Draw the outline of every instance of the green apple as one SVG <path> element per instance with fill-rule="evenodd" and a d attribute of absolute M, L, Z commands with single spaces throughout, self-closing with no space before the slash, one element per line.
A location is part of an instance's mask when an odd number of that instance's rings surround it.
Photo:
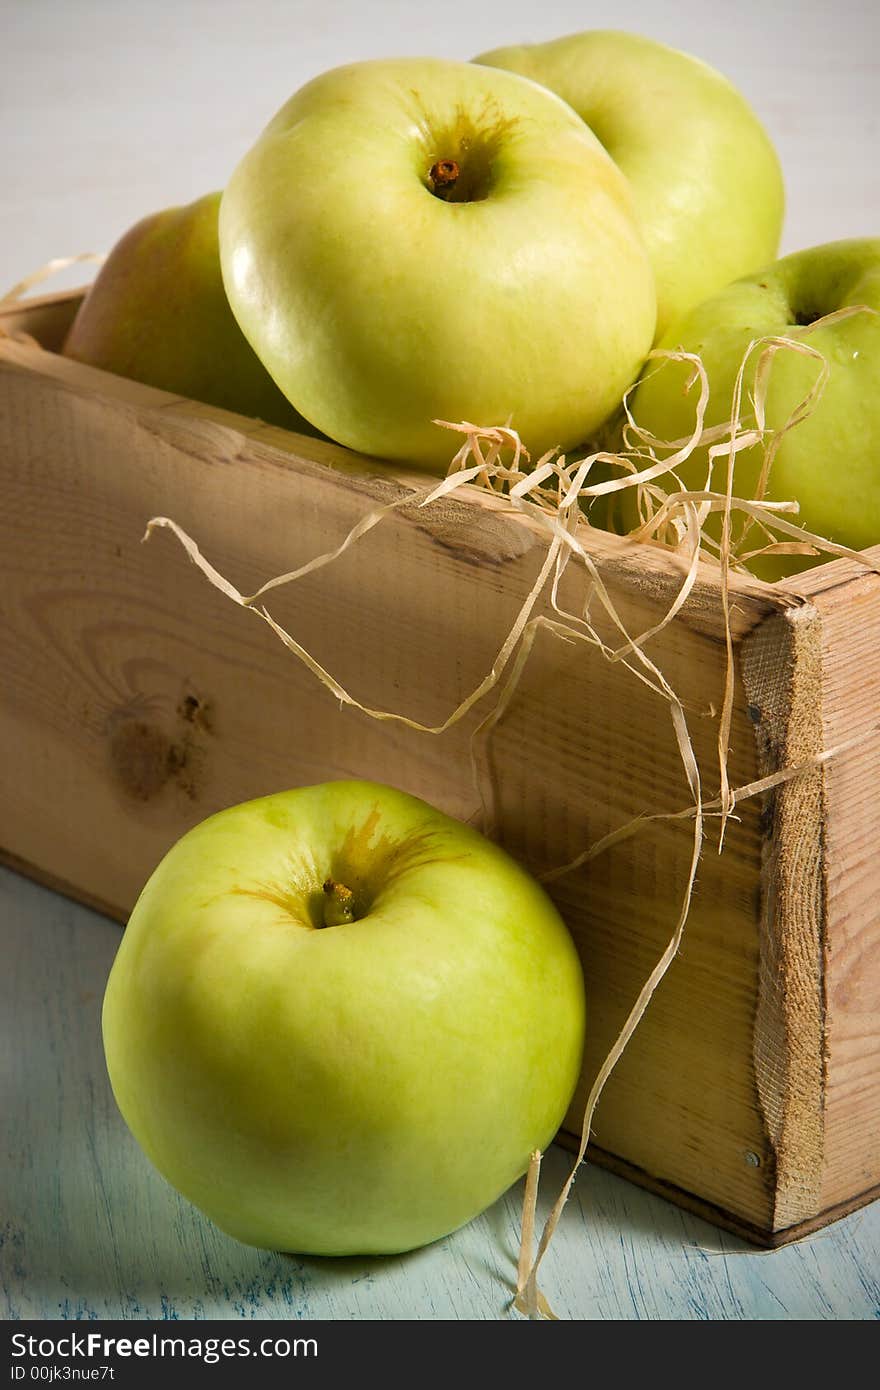
<path fill-rule="evenodd" d="M 567 101 L 591 128 L 631 183 L 639 220 L 657 277 L 658 338 L 671 322 L 730 281 L 764 264 L 777 255 L 784 203 L 781 169 L 770 140 L 749 104 L 721 74 L 692 56 L 635 34 L 611 31 L 588 31 L 545 43 L 499 49 L 479 56 L 478 63 L 511 70 L 544 84 Z"/>
<path fill-rule="evenodd" d="M 633 216 L 627 182 L 582 121 L 553 94 L 516 76 L 465 63 L 422 59 L 363 62 L 334 70 L 308 84 L 283 107 L 233 174 L 220 206 L 220 242 L 224 284 L 238 323 L 279 386 L 302 412 L 335 440 L 361 451 L 432 468 L 447 466 L 459 442 L 432 422 L 436 418 L 488 426 L 511 422 L 533 454 L 582 441 L 614 410 L 652 345 L 655 320 L 654 278 Z"/>
<path fill-rule="evenodd" d="M 730 419 L 736 376 L 751 341 L 773 334 L 800 340 L 823 355 L 831 374 L 813 411 L 783 437 L 773 462 L 766 496 L 772 500 L 797 500 L 800 515 L 787 518 L 817 534 L 858 550 L 880 541 L 880 239 L 857 239 L 828 244 L 794 253 L 757 274 L 734 283 L 690 313 L 669 331 L 660 346 L 700 354 L 711 386 L 706 425 L 724 424 Z M 664 442 L 689 437 L 694 430 L 696 388 L 685 394 L 686 364 L 650 362 L 631 402 L 636 421 Z M 773 359 L 766 399 L 766 424 L 771 432 L 782 429 L 821 375 L 822 363 L 784 348 Z M 751 499 L 759 483 L 764 450 L 758 445 L 737 455 L 733 493 Z M 755 574 L 775 580 L 815 562 L 796 556 L 766 556 L 752 563 Z M 708 455 L 699 449 L 679 472 L 686 487 L 705 487 Z M 754 390 L 759 349 L 751 357 L 742 399 L 742 421 L 755 423 L 748 395 Z M 859 304 L 871 309 L 808 331 L 808 326 L 838 310 Z M 726 486 L 727 459 L 716 460 L 713 486 L 722 492 Z M 752 527 L 747 550 L 763 544 Z M 734 540 L 743 527 L 742 517 L 733 519 Z M 721 524 L 717 517 L 709 523 L 717 537 Z"/>
<path fill-rule="evenodd" d="M 270 796 L 218 813 L 182 837 L 154 872 L 134 909 L 107 983 L 103 1015 L 106 1061 L 117 1102 L 136 1139 L 166 1178 L 228 1233 L 255 1246 L 318 1254 L 399 1252 L 432 1241 L 474 1217 L 524 1172 L 532 1150 L 549 1144 L 570 1101 L 581 1063 L 584 1014 L 583 973 L 570 936 L 544 891 L 513 859 L 478 833 L 410 795 L 368 782 L 336 782 Z"/>
<path fill-rule="evenodd" d="M 225 297 L 220 270 L 218 238 L 219 193 L 212 193 L 187 206 L 172 208 L 146 217 L 129 230 L 115 246 L 85 298 L 72 325 L 62 351 L 70 358 L 174 393 L 309 434 L 318 433 L 294 409 L 273 382 L 239 330 Z"/>

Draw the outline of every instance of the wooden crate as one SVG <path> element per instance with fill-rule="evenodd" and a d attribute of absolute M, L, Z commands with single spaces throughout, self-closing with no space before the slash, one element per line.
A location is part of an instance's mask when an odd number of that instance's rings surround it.
<path fill-rule="evenodd" d="M 243 593 L 331 547 L 375 503 L 400 497 L 423 478 L 75 364 L 56 354 L 77 298 L 61 294 L 4 314 L 0 354 L 0 425 L 3 469 L 0 725 L 3 749 L 1 842 L 4 861 L 124 921 L 152 866 L 179 835 L 216 808 L 293 785 L 355 775 L 389 781 L 466 819 L 476 812 L 468 738 L 487 704 L 439 738 L 343 708 L 254 615 L 233 605 L 202 578 L 167 531 L 142 545 L 145 522 L 157 513 L 173 517 Z M 761 1244 L 783 1244 L 870 1199 L 880 1188 L 880 876 L 877 859 L 880 740 L 870 739 L 772 792 L 743 802 L 719 856 L 711 829 L 682 946 L 596 1111 L 592 1157 Z M 271 611 L 360 701 L 438 724 L 485 675 L 540 567 L 546 545 L 529 525 L 472 488 L 428 509 L 397 511 L 333 565 L 272 596 Z M 622 667 L 543 632 L 483 759 L 497 786 L 499 838 L 538 873 L 554 867 L 641 811 L 675 811 L 690 802 L 666 702 Z M 737 680 L 730 759 L 734 787 L 869 732 L 880 718 L 880 578 L 839 560 L 781 587 L 736 579 L 731 604 Z M 582 953 L 588 988 L 589 1038 L 582 1086 L 565 1126 L 575 1132 L 588 1084 L 672 931 L 687 878 L 692 824 L 659 820 L 551 886 Z M 687 706 L 706 789 L 717 791 L 717 721 L 726 663 L 717 579 L 707 568 L 682 612 L 648 648 Z M 655 623 L 682 581 L 677 561 L 659 549 L 591 533 L 591 553 L 631 632 Z M 584 601 L 584 572 L 570 566 L 563 596 L 571 608 Z"/>

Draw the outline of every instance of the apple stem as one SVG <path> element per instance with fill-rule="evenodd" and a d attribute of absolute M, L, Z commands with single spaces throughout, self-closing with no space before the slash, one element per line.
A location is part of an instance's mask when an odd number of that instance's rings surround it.
<path fill-rule="evenodd" d="M 429 170 L 429 178 L 431 182 L 433 193 L 442 198 L 451 193 L 460 175 L 460 167 L 454 159 L 442 159 L 435 162 Z"/>
<path fill-rule="evenodd" d="M 325 927 L 341 925 L 355 920 L 354 903 L 354 894 L 347 886 L 328 878 L 323 884 L 324 899 L 323 908 L 323 923 Z"/>

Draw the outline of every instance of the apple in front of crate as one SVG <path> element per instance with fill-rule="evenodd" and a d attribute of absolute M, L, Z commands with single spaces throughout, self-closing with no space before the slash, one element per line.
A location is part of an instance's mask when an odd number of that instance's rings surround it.
<path fill-rule="evenodd" d="M 290 401 L 333 439 L 363 452 L 444 470 L 460 441 L 431 422 L 438 418 L 494 427 L 510 419 L 533 454 L 578 443 L 603 423 L 639 370 L 655 334 L 655 292 L 652 271 L 634 219 L 628 183 L 580 118 L 553 94 L 511 73 L 446 60 L 400 60 L 355 63 L 320 76 L 288 100 L 235 170 L 222 198 L 220 218 L 221 261 L 228 298 L 246 337 Z"/>
<path fill-rule="evenodd" d="M 584 1020 L 583 974 L 572 940 L 547 895 L 523 868 L 480 834 L 413 797 L 373 782 L 336 782 L 266 797 L 220 812 L 185 835 L 159 865 L 138 899 L 110 973 L 103 1009 L 104 1044 L 111 1083 L 122 1114 L 146 1153 L 166 1179 L 228 1233 L 251 1245 L 314 1254 L 366 1254 L 403 1251 L 434 1240 L 476 1216 L 525 1171 L 531 1151 L 549 1144 L 569 1104 L 580 1069 Z"/>
<path fill-rule="evenodd" d="M 313 435 L 317 433 L 290 405 L 244 339 L 230 310 L 222 284 L 218 240 L 219 193 L 212 193 L 187 206 L 171 208 L 143 218 L 118 241 L 87 294 L 68 333 L 63 352 L 67 357 L 173 393 Z"/>
<path fill-rule="evenodd" d="M 683 314 L 731 281 L 772 260 L 777 254 L 784 207 L 784 191 L 779 161 L 763 126 L 747 101 L 725 77 L 697 58 L 636 34 L 596 29 L 543 43 L 502 48 L 482 55 L 474 61 L 516 72 L 543 84 L 564 98 L 591 128 L 631 183 L 637 214 L 657 279 L 658 337 Z"/>
<path fill-rule="evenodd" d="M 706 425 L 725 424 L 730 418 L 736 375 L 751 341 L 769 336 L 791 337 L 819 352 L 830 370 L 824 390 L 807 417 L 783 436 L 772 465 L 767 493 L 769 500 L 797 500 L 800 515 L 787 518 L 821 536 L 854 549 L 880 544 L 880 238 L 844 240 L 800 251 L 724 289 L 671 328 L 660 347 L 699 354 L 707 371 L 710 391 Z M 664 442 L 685 439 L 694 431 L 696 389 L 686 393 L 687 364 L 650 362 L 631 402 L 636 421 Z M 801 402 L 808 397 L 822 370 L 822 361 L 784 349 L 774 355 L 766 396 L 766 424 L 770 432 L 781 431 Z M 736 455 L 734 495 L 751 499 L 759 483 L 764 450 L 759 445 Z M 817 562 L 801 556 L 764 556 L 750 565 L 759 576 L 772 581 Z M 706 450 L 699 450 L 678 471 L 686 487 L 704 487 L 708 463 Z M 744 384 L 742 422 L 755 423 L 749 397 L 754 391 L 759 350 L 752 353 Z M 864 305 L 862 312 L 811 329 L 810 325 L 839 310 Z M 723 456 L 715 462 L 714 488 L 724 491 L 728 464 Z M 750 528 L 748 549 L 763 544 L 755 528 Z M 721 522 L 716 516 L 708 524 L 718 536 Z M 744 522 L 734 515 L 734 541 Z"/>

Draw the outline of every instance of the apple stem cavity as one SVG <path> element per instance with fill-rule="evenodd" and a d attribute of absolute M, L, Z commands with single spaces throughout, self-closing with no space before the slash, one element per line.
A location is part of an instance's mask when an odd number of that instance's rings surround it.
<path fill-rule="evenodd" d="M 432 192 L 441 199 L 446 199 L 451 196 L 460 175 L 460 165 L 453 159 L 439 159 L 429 169 L 429 178 Z"/>
<path fill-rule="evenodd" d="M 355 921 L 354 900 L 354 894 L 347 886 L 328 877 L 323 884 L 324 899 L 323 906 L 323 925 L 327 927 L 336 926 Z"/>

